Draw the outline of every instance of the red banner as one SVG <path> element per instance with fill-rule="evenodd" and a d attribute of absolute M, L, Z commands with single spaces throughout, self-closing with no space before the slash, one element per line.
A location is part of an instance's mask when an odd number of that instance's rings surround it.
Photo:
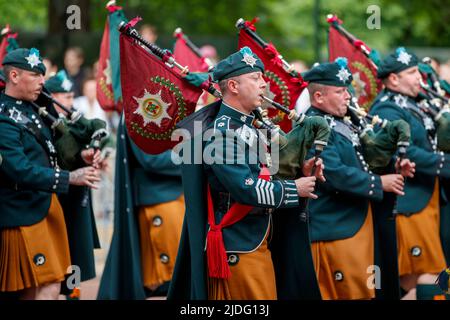
<path fill-rule="evenodd" d="M 116 109 L 116 104 L 114 100 L 114 94 L 112 86 L 112 75 L 110 54 L 109 16 L 106 21 L 103 35 L 100 50 L 97 75 L 96 74 L 97 86 L 97 99 L 101 107 L 106 111 L 112 111 Z"/>
<path fill-rule="evenodd" d="M 329 53 L 329 61 L 333 61 L 338 57 L 346 57 L 348 60 L 348 65 L 353 77 L 352 85 L 355 90 L 355 94 L 358 99 L 359 105 L 366 110 L 368 111 L 374 99 L 381 89 L 381 83 L 377 78 L 377 71 L 374 65 L 364 53 L 359 48 L 332 26 L 330 26 L 328 43 Z M 360 40 L 358 43 L 364 44 Z"/>
<path fill-rule="evenodd" d="M 0 67 L 7 53 L 7 45 L 8 47 L 7 35 L 3 36 L 0 45 Z"/>
<path fill-rule="evenodd" d="M 306 85 L 300 75 L 298 77 L 294 77 L 283 69 L 281 60 L 278 57 L 279 54 L 274 46 L 270 43 L 267 48 L 263 48 L 252 39 L 245 30 L 241 29 L 239 35 L 239 40 L 238 45 L 239 49 L 243 47 L 248 46 L 261 60 L 265 67 L 265 73 L 264 77 L 270 87 L 270 90 L 274 96 L 273 100 L 293 110 L 300 94 Z M 269 116 L 275 124 L 278 124 L 282 130 L 286 132 L 290 131 L 292 127 L 292 122 L 288 118 L 287 114 L 277 110 L 269 109 Z"/>
<path fill-rule="evenodd" d="M 200 57 L 196 54 L 194 52 L 187 44 L 182 33 L 177 34 L 177 39 L 174 46 L 174 50 L 173 55 L 176 61 L 183 66 L 187 66 L 190 72 L 208 72 L 208 66 L 204 58 Z"/>
<path fill-rule="evenodd" d="M 195 107 L 202 90 L 186 82 L 179 73 L 166 66 L 163 62 L 126 36 L 120 35 L 121 81 L 125 120 L 130 137 L 145 153 L 158 154 L 172 148 L 179 142 L 171 140 L 171 136 L 176 124 L 187 116 L 194 112 Z"/>

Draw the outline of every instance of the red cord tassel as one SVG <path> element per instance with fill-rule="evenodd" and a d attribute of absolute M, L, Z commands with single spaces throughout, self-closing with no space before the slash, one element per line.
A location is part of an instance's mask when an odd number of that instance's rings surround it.
<path fill-rule="evenodd" d="M 207 235 L 207 261 L 208 265 L 209 275 L 212 278 L 228 279 L 231 275 L 230 269 L 227 260 L 227 256 L 226 251 L 224 245 L 223 236 L 221 228 L 216 228 L 212 227 L 209 231 Z"/>

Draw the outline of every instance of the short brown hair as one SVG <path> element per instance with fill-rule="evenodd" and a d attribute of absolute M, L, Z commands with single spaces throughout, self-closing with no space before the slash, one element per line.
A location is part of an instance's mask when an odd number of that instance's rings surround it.
<path fill-rule="evenodd" d="M 220 90 L 222 94 L 223 95 L 228 89 L 227 85 L 229 80 L 233 80 L 239 82 L 237 79 L 237 77 L 232 77 L 219 81 L 218 85 L 219 85 Z"/>
<path fill-rule="evenodd" d="M 10 81 L 10 72 L 13 70 L 17 70 L 18 73 L 22 72 L 21 71 L 21 69 L 15 67 L 10 65 L 5 65 L 3 69 L 3 70 L 5 77 L 5 83 L 9 83 Z"/>

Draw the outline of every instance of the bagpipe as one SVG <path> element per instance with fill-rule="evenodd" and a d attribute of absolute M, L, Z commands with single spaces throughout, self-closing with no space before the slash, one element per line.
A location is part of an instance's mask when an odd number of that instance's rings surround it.
<path fill-rule="evenodd" d="M 68 108 L 52 97 L 48 90 L 44 87 L 37 99 L 30 103 L 35 110 L 56 133 L 55 147 L 58 159 L 58 163 L 62 169 L 71 171 L 79 167 L 79 161 L 77 157 L 82 150 L 86 149 L 87 146 L 96 149 L 102 149 L 108 142 L 109 134 L 106 129 L 106 124 L 103 120 L 97 119 L 88 120 L 78 110 Z M 53 105 L 54 104 L 58 105 L 66 114 L 66 118 L 60 118 Z M 6 81 L 2 70 L 0 73 L 0 90 L 3 90 Z"/>
<path fill-rule="evenodd" d="M 313 116 L 307 116 L 303 114 L 298 115 L 295 112 L 265 96 L 261 97 L 273 107 L 285 114 L 295 123 L 294 128 L 287 134 L 280 130 L 279 126 L 275 125 L 267 115 L 267 111 L 260 108 L 253 111 L 255 118 L 254 124 L 256 128 L 267 129 L 270 133 L 271 141 L 278 140 L 280 145 L 280 175 L 287 176 L 299 176 L 303 162 L 309 149 L 315 145 L 315 155 L 319 156 L 324 147 L 327 143 L 330 133 L 330 129 L 326 120 L 321 117 Z M 188 68 L 178 63 L 170 52 L 162 49 L 153 43 L 147 41 L 128 23 L 122 22 L 119 26 L 119 31 L 135 40 L 146 47 L 153 54 L 161 59 L 168 66 L 172 68 L 175 67 L 184 75 L 184 79 L 194 86 L 199 87 L 218 98 L 222 98 L 221 92 L 213 86 L 212 80 L 208 73 L 199 73 L 189 72 Z M 191 119 L 202 119 L 216 115 L 219 110 L 212 110 L 210 105 L 191 114 Z M 190 119 L 184 119 L 180 126 L 187 128 Z"/>
<path fill-rule="evenodd" d="M 293 65 L 289 64 L 277 50 L 273 44 L 264 40 L 257 34 L 255 25 L 257 18 L 250 21 L 246 21 L 240 17 L 235 24 L 239 31 L 238 47 L 241 48 L 248 46 L 259 58 L 266 68 L 263 76 L 268 85 L 270 92 L 273 94 L 274 100 L 290 109 L 294 109 L 298 98 L 307 85 L 300 74 L 294 70 Z M 275 124 L 280 125 L 281 129 L 286 132 L 290 131 L 292 127 L 291 121 L 287 118 L 285 113 L 280 110 L 274 110 L 268 109 L 269 116 Z"/>
<path fill-rule="evenodd" d="M 366 92 L 366 96 L 371 96 L 371 99 L 365 100 L 359 96 L 360 101 L 364 100 L 365 109 L 359 106 L 358 98 L 352 95 L 348 111 L 347 123 L 358 133 L 362 146 L 363 155 L 371 170 L 379 173 L 387 166 L 397 151 L 400 159 L 405 156 L 411 134 L 409 126 L 404 120 L 389 121 L 381 119 L 377 116 L 371 116 L 365 110 L 378 93 L 381 88 L 381 84 L 376 78 L 376 72 L 378 68 L 379 60 L 378 53 L 348 31 L 342 25 L 342 21 L 335 15 L 327 15 L 327 21 L 330 25 L 330 33 L 334 30 L 346 40 L 350 43 L 354 50 L 349 50 L 345 53 L 353 58 L 357 63 L 351 63 L 350 66 L 352 73 L 357 72 L 364 73 L 367 78 L 366 84 L 371 88 L 370 92 Z M 342 44 L 334 43 L 333 49 L 337 50 Z M 379 127 L 379 130 L 375 132 L 374 127 Z"/>
<path fill-rule="evenodd" d="M 106 128 L 106 122 L 99 119 L 86 119 L 79 110 L 70 109 L 63 105 L 58 101 L 54 99 L 44 87 L 37 100 L 31 103 L 36 112 L 56 131 L 55 147 L 57 154 L 59 166 L 63 169 L 71 171 L 79 168 L 79 160 L 78 156 L 84 149 L 89 148 L 100 149 L 105 146 L 108 141 L 109 134 Z M 66 117 L 60 118 L 52 104 L 58 105 L 66 113 Z"/>
<path fill-rule="evenodd" d="M 254 111 L 256 119 L 264 123 L 263 128 L 268 128 L 276 131 L 280 138 L 279 170 L 277 176 L 284 178 L 288 178 L 292 179 L 299 178 L 302 174 L 302 169 L 303 163 L 309 150 L 314 146 L 314 156 L 317 160 L 328 142 L 331 130 L 327 122 L 323 117 L 317 116 L 308 116 L 304 114 L 297 114 L 294 110 L 290 110 L 286 107 L 276 102 L 265 96 L 262 96 L 263 99 L 281 112 L 285 113 L 290 120 L 294 123 L 293 127 L 288 133 L 284 133 L 279 127 L 272 122 L 267 113 L 267 109 L 258 108 Z M 259 127 L 259 123 L 256 123 L 255 127 Z"/>
<path fill-rule="evenodd" d="M 385 167 L 389 164 L 392 158 L 397 152 L 400 159 L 405 157 L 407 149 L 410 144 L 411 131 L 408 123 L 403 120 L 388 121 L 377 116 L 370 115 L 358 105 L 356 97 L 352 96 L 348 110 L 348 116 L 344 119 L 358 134 L 360 138 L 363 156 L 369 167 L 374 173 L 381 173 Z M 380 129 L 377 131 L 373 130 L 376 125 Z"/>
<path fill-rule="evenodd" d="M 432 68 L 430 66 L 427 76 L 430 80 L 426 84 L 421 78 L 420 84 L 423 91 L 419 94 L 422 99 L 418 104 L 421 110 L 431 116 L 435 123 L 435 130 L 437 141 L 437 146 L 439 150 L 449 153 L 450 151 L 450 100 L 445 95 L 445 91 L 441 88 L 439 79 Z M 428 65 L 430 60 L 424 58 L 424 62 Z M 430 86 L 430 82 L 433 84 Z"/>
<path fill-rule="evenodd" d="M 326 145 L 331 131 L 327 122 L 324 118 L 316 116 L 307 116 L 303 114 L 297 114 L 294 109 L 295 102 L 301 92 L 307 85 L 300 74 L 285 60 L 272 43 L 268 43 L 257 34 L 254 24 L 257 20 L 249 21 L 239 18 L 235 25 L 240 31 L 239 46 L 249 45 L 252 49 L 264 63 L 266 68 L 265 76 L 271 85 L 276 97 L 285 103 L 277 102 L 265 96 L 262 98 L 278 111 L 278 114 L 284 114 L 287 119 L 293 122 L 292 130 L 284 124 L 284 130 L 288 131 L 285 133 L 279 129 L 280 134 L 286 141 L 284 144 L 280 143 L 280 156 L 279 171 L 277 175 L 283 178 L 297 178 L 301 176 L 301 169 L 308 151 L 314 146 L 315 154 L 315 158 L 318 158 Z M 262 111 L 267 122 L 283 124 L 279 116 L 269 115 L 269 108 Z"/>

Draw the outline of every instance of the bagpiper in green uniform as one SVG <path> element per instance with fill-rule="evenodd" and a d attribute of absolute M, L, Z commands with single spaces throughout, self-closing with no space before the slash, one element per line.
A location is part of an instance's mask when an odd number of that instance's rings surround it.
<path fill-rule="evenodd" d="M 58 196 L 63 209 L 66 223 L 72 265 L 77 266 L 80 272 L 78 281 L 82 282 L 96 277 L 95 264 L 94 249 L 100 248 L 100 244 L 97 231 L 91 198 L 91 193 L 86 187 L 76 186 L 70 186 L 67 194 Z M 60 71 L 46 81 L 45 88 L 50 92 L 52 97 L 67 107 L 71 109 L 73 102 L 74 95 L 72 82 L 64 71 Z M 80 294 L 80 287 L 68 288 L 66 280 L 62 286 L 62 293 L 66 294 L 69 299 L 78 299 Z M 63 110 L 62 111 L 56 103 L 54 106 L 56 110 L 65 123 L 68 121 Z M 81 154 L 77 155 L 78 168 L 86 166 Z M 72 272 L 78 272 L 77 269 Z"/>
<path fill-rule="evenodd" d="M 441 296 L 442 292 L 433 284 L 438 274 L 446 265 L 439 234 L 439 211 L 441 187 L 439 183 L 439 177 L 450 177 L 450 156 L 438 150 L 437 151 L 433 120 L 417 105 L 416 98 L 419 93 L 421 76 L 418 71 L 418 58 L 412 53 L 403 48 L 399 48 L 383 60 L 378 70 L 378 77 L 384 81 L 385 88 L 377 97 L 371 109 L 370 113 L 389 120 L 402 119 L 409 123 L 411 130 L 411 145 L 408 149 L 407 157 L 416 163 L 416 174 L 414 178 L 406 180 L 405 196 L 399 198 L 397 206 L 397 228 L 398 250 L 400 280 L 403 288 L 410 293 L 408 297 L 420 299 L 430 299 L 437 295 Z"/>
<path fill-rule="evenodd" d="M 383 199 L 383 190 L 401 192 L 403 180 L 400 175 L 379 176 L 371 172 L 363 157 L 358 134 L 344 121 L 350 96 L 347 88 L 353 80 L 345 58 L 338 58 L 335 62 L 322 64 L 305 73 L 304 79 L 309 82 L 309 89 L 312 105 L 306 114 L 321 116 L 328 120 L 332 132 L 327 146 L 321 155 L 324 162 L 326 182 L 318 185 L 317 191 L 318 199 L 310 202 L 310 224 L 313 259 L 321 292 L 323 299 L 371 299 L 375 297 L 375 286 L 367 285 L 375 261 L 372 201 L 378 202 Z"/>
<path fill-rule="evenodd" d="M 183 125 L 189 126 L 189 122 L 199 119 L 204 119 L 202 134 L 184 143 L 182 154 L 200 142 L 203 158 L 184 159 L 182 166 L 183 183 L 186 201 L 186 212 L 182 235 L 173 278 L 169 292 L 168 299 L 213 299 L 217 300 L 236 299 L 276 299 L 276 285 L 273 265 L 268 247 L 268 241 L 271 230 L 271 214 L 274 208 L 299 207 L 299 187 L 304 182 L 304 192 L 309 196 L 315 184 L 315 176 L 293 180 L 273 179 L 266 169 L 270 162 L 266 147 L 268 142 L 252 124 L 254 117 L 251 112 L 262 102 L 260 95 L 264 93 L 265 83 L 262 77 L 264 67 L 260 59 L 247 47 L 245 47 L 218 63 L 213 72 L 214 79 L 218 81 L 223 95 L 223 100 L 208 106 L 190 116 Z M 208 137 L 207 141 L 202 144 L 202 139 Z"/>
<path fill-rule="evenodd" d="M 0 292 L 18 292 L 23 299 L 57 299 L 60 289 L 60 285 L 71 264 L 67 235 L 63 212 L 56 193 L 67 193 L 70 184 L 85 185 L 91 186 L 96 173 L 93 168 L 84 168 L 71 172 L 58 168 L 53 132 L 50 125 L 30 103 L 38 98 L 44 82 L 45 68 L 41 60 L 37 49 L 16 49 L 7 55 L 3 62 L 6 84 L 5 91 L 0 94 L 0 152 L 3 160 L 0 167 L 0 240 L 2 244 L 0 251 Z"/>

